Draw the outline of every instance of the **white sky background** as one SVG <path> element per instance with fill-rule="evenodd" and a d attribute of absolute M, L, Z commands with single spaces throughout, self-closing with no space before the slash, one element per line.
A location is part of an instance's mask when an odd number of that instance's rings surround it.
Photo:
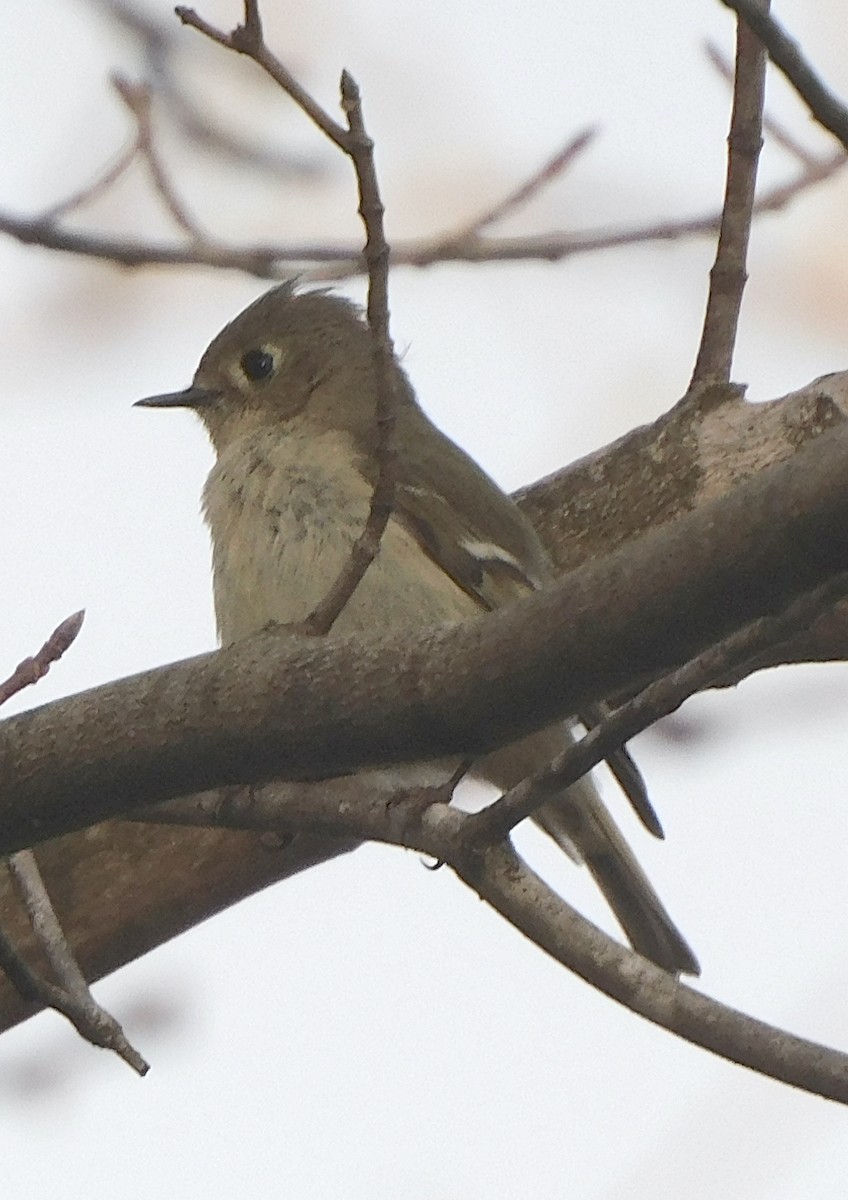
<path fill-rule="evenodd" d="M 447 874 L 426 872 L 413 854 L 371 847 L 254 897 L 106 981 L 96 990 L 154 1065 L 146 1080 L 80 1042 L 63 1020 L 49 1013 L 0 1038 L 0 1157 L 7 1194 L 82 1197 L 487 1197 L 829 1197 L 842 1191 L 848 1167 L 845 1111 L 719 1061 L 630 1015 L 553 964 Z M 191 415 L 133 411 L 134 398 L 187 385 L 205 343 L 264 285 L 207 271 L 122 271 L 1 242 L 0 558 L 7 565 L 0 676 L 78 606 L 89 611 L 79 643 L 20 708 L 214 646 L 206 541 L 197 499 L 212 456 Z M 718 3 L 483 4 L 287 3 L 266 4 L 269 40 L 329 107 L 343 65 L 361 82 L 394 236 L 446 228 L 487 208 L 580 127 L 600 122 L 603 134 L 579 165 L 509 227 L 534 232 L 701 213 L 720 204 L 728 97 L 700 50 L 706 35 L 732 50 L 732 21 Z M 848 1047 L 845 880 L 848 670 L 838 666 L 785 669 L 689 704 L 669 735 L 647 734 L 636 745 L 668 838 L 654 845 L 618 807 L 641 859 L 702 960 L 705 992 L 800 1034 Z M 666 410 L 685 389 L 697 343 L 712 245 L 698 241 L 538 265 L 398 271 L 392 278 L 393 333 L 425 408 L 508 488 L 538 477 Z M 106 82 L 112 68 L 134 77 L 139 57 L 87 4 L 35 0 L 4 21 L 0 207 L 31 214 L 83 184 L 123 143 L 129 124 Z M 756 229 L 735 375 L 764 400 L 845 365 L 844 322 L 848 289 L 844 182 L 822 188 Z M 209 228 L 234 239 L 343 237 L 357 234 L 348 168 L 257 74 L 184 30 L 181 70 L 203 98 L 254 136 L 315 153 L 328 175 L 308 188 L 274 185 L 191 158 L 180 170 L 182 192 Z M 777 8 L 833 84 L 848 94 L 842 3 L 809 7 L 796 1 Z M 118 231 L 167 228 L 135 180 L 81 222 Z M 529 834 L 521 843 L 576 904 L 609 929 L 603 906 L 581 874 Z M 818 150 L 831 148 L 775 78 L 770 105 Z M 763 181 L 785 179 L 795 168 L 774 149 L 764 155 Z M 228 26 L 240 16 L 237 4 L 203 0 L 201 13 Z M 184 157 L 172 135 L 164 136 L 172 164 Z M 148 0 L 147 9 L 168 19 L 169 3 Z"/>

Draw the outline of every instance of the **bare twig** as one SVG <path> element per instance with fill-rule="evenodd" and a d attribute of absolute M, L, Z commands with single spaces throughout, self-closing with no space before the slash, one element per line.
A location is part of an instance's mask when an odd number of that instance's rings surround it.
<path fill-rule="evenodd" d="M 154 187 L 176 224 L 194 241 L 203 243 L 209 240 L 177 194 L 156 150 L 151 123 L 151 90 L 144 85 L 133 84 L 119 75 L 113 75 L 112 82 L 117 93 L 132 114 L 137 126 L 136 144 L 138 152 L 146 162 Z"/>
<path fill-rule="evenodd" d="M 782 613 L 757 619 L 678 669 L 654 683 L 618 709 L 560 755 L 548 768 L 523 781 L 491 805 L 472 816 L 473 836 L 485 841 L 496 841 L 507 836 L 511 829 L 564 789 L 598 765 L 625 742 L 677 709 L 686 699 L 775 646 L 797 634 L 848 594 L 848 573 L 842 573 L 795 601 Z"/>
<path fill-rule="evenodd" d="M 126 268 L 195 265 L 220 270 L 236 270 L 260 279 L 279 280 L 291 277 L 293 269 L 299 269 L 302 279 L 313 282 L 349 278 L 366 273 L 362 249 L 352 244 L 315 243 L 230 246 L 219 243 L 170 245 L 68 230 L 46 217 L 22 217 L 0 210 L 0 231 L 23 244 L 113 263 Z M 390 265 L 423 268 L 446 262 L 489 263 L 527 261 L 559 262 L 579 255 L 659 242 L 670 242 L 698 236 L 714 236 L 720 227 L 721 213 L 648 223 L 622 229 L 599 229 L 580 232 L 560 231 L 517 237 L 479 237 L 458 241 L 454 233 L 398 241 L 391 247 Z M 756 216 L 779 212 L 811 187 L 829 180 L 845 165 L 846 157 L 842 152 L 819 159 L 795 178 L 763 193 L 754 206 Z"/>
<path fill-rule="evenodd" d="M 166 105 L 169 118 L 194 148 L 214 156 L 216 162 L 231 161 L 240 169 L 246 166 L 256 172 L 261 172 L 281 180 L 299 182 L 316 182 L 328 178 L 327 163 L 321 159 L 289 149 L 278 149 L 258 140 L 253 142 L 221 126 L 183 90 L 178 79 L 169 75 L 166 79 L 158 78 L 154 90 Z"/>
<path fill-rule="evenodd" d="M 95 181 L 34 219 L 0 212 L 0 231 L 26 244 L 109 261 L 125 267 L 198 265 L 242 271 L 263 279 L 286 278 L 296 266 L 309 281 L 347 278 L 367 271 L 366 259 L 358 247 L 329 245 L 230 247 L 203 237 L 174 192 L 148 136 L 144 149 L 155 185 L 178 223 L 189 233 L 191 244 L 170 246 L 65 230 L 57 219 L 100 195 L 130 164 L 140 149 L 138 135 L 131 146 Z M 579 233 L 555 232 L 527 237 L 497 238 L 481 235 L 481 231 L 512 211 L 564 169 L 587 144 L 591 130 L 574 139 L 528 179 L 472 223 L 433 238 L 415 239 L 397 244 L 391 252 L 391 264 L 424 267 L 440 262 L 560 261 L 577 254 L 717 232 L 722 214 L 653 223 L 622 230 L 598 230 Z M 245 23 L 228 35 L 214 28 L 189 8 L 177 9 L 180 18 L 218 44 L 253 58 L 334 143 L 350 155 L 353 135 L 329 116 L 269 51 L 262 38 L 256 4 L 246 7 Z M 830 177 L 845 163 L 843 154 L 818 159 L 794 145 L 793 152 L 805 165 L 799 177 L 764 194 L 753 207 L 756 214 L 780 210 L 801 192 Z M 160 79 L 171 44 L 164 30 L 118 0 L 100 0 L 101 6 L 141 37 L 154 75 Z"/>
<path fill-rule="evenodd" d="M 727 170 L 724 204 L 715 261 L 710 273 L 710 286 L 700 345 L 690 385 L 729 381 L 744 288 L 747 278 L 746 263 L 756 188 L 757 165 L 761 148 L 766 56 L 762 46 L 742 20 L 737 21 L 737 49 L 732 111 L 728 147 Z"/>
<path fill-rule="evenodd" d="M 133 84 L 117 74 L 110 79 L 116 93 L 132 115 L 136 128 L 134 140 L 112 165 L 90 183 L 64 200 L 48 208 L 38 219 L 49 228 L 54 227 L 60 218 L 98 199 L 113 186 L 139 156 L 143 158 L 151 177 L 154 188 L 177 225 L 196 243 L 205 244 L 210 242 L 177 195 L 160 159 L 154 143 L 151 122 L 151 92 L 146 85 Z"/>
<path fill-rule="evenodd" d="M 365 128 L 359 86 L 346 70 L 341 76 L 341 106 L 347 117 L 347 130 L 334 121 L 268 48 L 263 36 L 258 0 L 244 0 L 244 23 L 228 34 L 214 29 L 191 9 L 179 7 L 176 11 L 181 20 L 221 45 L 250 57 L 284 90 L 327 137 L 352 160 L 359 194 L 359 210 L 366 236 L 363 257 L 369 280 L 367 317 L 372 337 L 376 395 L 375 418 L 378 436 L 374 454 L 376 479 L 365 524 L 356 540 L 344 566 L 325 597 L 299 626 L 303 632 L 314 635 L 327 634 L 354 592 L 377 553 L 393 509 L 397 467 L 394 445 L 395 408 L 393 346 L 389 335 L 388 292 L 389 248 L 384 234 L 383 209 L 374 162 L 373 144 Z"/>
<path fill-rule="evenodd" d="M 82 626 L 85 614 L 83 609 L 67 618 L 56 628 L 35 656 L 26 658 L 20 662 L 10 677 L 0 684 L 0 706 L 25 687 L 33 685 L 46 675 L 51 665 L 59 660 L 76 638 Z"/>
<path fill-rule="evenodd" d="M 313 157 L 293 151 L 275 150 L 264 143 L 243 138 L 218 124 L 210 113 L 201 109 L 186 92 L 181 80 L 181 72 L 174 60 L 179 52 L 179 33 L 171 20 L 165 21 L 124 0 L 88 0 L 138 41 L 151 91 L 164 102 L 168 117 L 193 146 L 215 154 L 219 160 L 226 160 L 285 179 L 315 179 L 326 174 L 324 166 Z"/>
<path fill-rule="evenodd" d="M 0 934 L 0 963 L 24 998 L 42 1003 L 64 1014 L 84 1038 L 94 1045 L 114 1051 L 140 1075 L 148 1073 L 149 1065 L 130 1043 L 118 1022 L 95 1001 L 67 941 L 42 880 L 33 852 L 24 849 L 9 857 L 7 865 L 17 890 L 23 901 L 40 946 L 44 949 L 51 967 L 60 983 L 52 984 L 32 971 L 15 951 L 8 939 Z"/>
<path fill-rule="evenodd" d="M 369 278 L 367 317 L 372 337 L 372 352 L 376 389 L 375 417 L 377 428 L 377 439 L 374 452 L 376 479 L 365 524 L 352 547 L 344 567 L 325 596 L 303 623 L 304 631 L 313 634 L 327 634 L 354 592 L 377 553 L 393 509 L 398 470 L 394 441 L 396 401 L 394 391 L 395 372 L 392 341 L 389 333 L 388 288 L 389 248 L 385 238 L 382 205 L 373 157 L 373 144 L 364 126 L 359 88 L 351 76 L 344 71 L 341 82 L 342 105 L 347 115 L 350 133 L 349 152 L 354 165 L 359 192 L 359 212 L 366 231 L 365 259 Z"/>
<path fill-rule="evenodd" d="M 844 1104 L 848 1103 L 848 1055 L 798 1037 L 731 1008 L 688 987 L 607 936 L 569 907 L 527 867 L 508 844 L 491 847 L 478 861 L 454 867 L 461 878 L 509 922 L 552 957 L 594 987 L 655 1024 L 723 1058 L 800 1089 Z"/>
<path fill-rule="evenodd" d="M 763 130 L 773 142 L 785 150 L 807 168 L 816 168 L 817 156 L 810 150 L 780 121 L 765 109 L 763 116 Z M 732 87 L 734 79 L 734 69 L 732 61 L 726 57 L 719 45 L 709 39 L 704 42 L 705 52 L 710 62 L 721 77 Z"/>
<path fill-rule="evenodd" d="M 480 235 L 484 230 L 504 220 L 533 199 L 537 194 L 565 172 L 588 147 L 597 135 L 597 128 L 589 127 L 572 137 L 525 180 L 499 201 L 454 233 L 453 238 L 458 242 Z"/>
<path fill-rule="evenodd" d="M 93 181 L 75 192 L 65 199 L 50 206 L 36 220 L 48 228 L 55 228 L 59 219 L 95 201 L 107 192 L 128 169 L 135 159 L 138 152 L 137 136 L 126 149 L 122 151 L 114 162 L 95 177 Z"/>
<path fill-rule="evenodd" d="M 86 987 L 84 976 L 68 946 L 49 897 L 44 887 L 33 851 L 24 849 L 12 855 L 7 861 L 7 866 L 18 893 L 23 901 L 31 924 L 54 972 L 63 987 L 71 994 L 76 994 Z"/>
<path fill-rule="evenodd" d="M 785 31 L 760 0 L 722 0 L 725 6 L 736 12 L 762 43 L 771 59 L 780 69 L 807 105 L 814 118 L 840 141 L 848 151 L 848 108 L 823 82 L 804 56 L 799 46 Z"/>
<path fill-rule="evenodd" d="M 6 861 L 7 868 L 24 903 L 36 937 L 61 985 L 52 984 L 30 969 L 0 929 L 0 965 L 24 998 L 38 1001 L 64 1014 L 84 1037 L 93 1044 L 114 1050 L 140 1074 L 146 1074 L 148 1065 L 127 1040 L 119 1024 L 95 1002 L 61 928 L 41 878 L 33 852 L 25 849 L 12 854 Z M 25 687 L 37 683 L 70 647 L 81 629 L 85 613 L 82 609 L 64 620 L 53 632 L 35 656 L 23 660 L 9 679 L 0 685 L 0 705 Z"/>
<path fill-rule="evenodd" d="M 257 3 L 253 0 L 245 0 L 245 24 L 236 27 L 230 34 L 218 30 L 199 16 L 193 9 L 183 6 L 177 6 L 175 13 L 183 23 L 195 29 L 225 48 L 241 53 L 254 60 L 291 98 L 329 139 L 346 153 L 350 153 L 348 131 L 330 116 L 299 83 L 283 64 L 273 54 L 264 41 Z"/>

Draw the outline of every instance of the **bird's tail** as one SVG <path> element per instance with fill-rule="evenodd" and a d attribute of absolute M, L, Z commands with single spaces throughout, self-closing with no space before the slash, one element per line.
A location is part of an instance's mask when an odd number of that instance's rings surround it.
<path fill-rule="evenodd" d="M 671 973 L 700 974 L 700 967 L 691 949 L 675 925 L 600 797 L 591 779 L 585 776 L 535 813 L 533 819 L 569 855 L 586 864 L 631 944 L 636 951 Z M 502 789 L 512 787 L 563 749 L 563 736 L 570 737 L 569 731 L 561 728 L 537 734 L 485 758 L 477 769 L 479 774 Z"/>

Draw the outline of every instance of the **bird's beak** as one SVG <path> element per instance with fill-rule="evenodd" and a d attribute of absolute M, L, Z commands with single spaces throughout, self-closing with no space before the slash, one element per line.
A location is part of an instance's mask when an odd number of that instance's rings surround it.
<path fill-rule="evenodd" d="M 156 395 L 144 398 L 135 402 L 133 406 L 166 408 L 173 407 L 182 407 L 200 409 L 208 406 L 221 395 L 219 391 L 194 385 L 178 392 Z"/>

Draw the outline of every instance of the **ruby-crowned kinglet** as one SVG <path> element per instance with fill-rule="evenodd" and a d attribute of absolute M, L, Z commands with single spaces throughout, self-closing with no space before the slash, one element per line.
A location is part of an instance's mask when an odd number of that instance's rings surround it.
<path fill-rule="evenodd" d="M 137 402 L 147 407 L 192 407 L 205 424 L 218 457 L 204 489 L 204 510 L 212 538 L 215 610 L 222 643 L 233 643 L 274 623 L 296 623 L 306 618 L 336 580 L 367 517 L 375 479 L 376 397 L 371 334 L 357 309 L 345 299 L 323 292 L 299 293 L 287 283 L 263 295 L 222 330 L 205 352 L 189 389 Z M 539 538 L 514 502 L 425 416 L 400 365 L 395 362 L 397 484 L 393 510 L 378 553 L 335 623 L 335 630 L 351 632 L 467 619 L 508 603 L 551 579 L 551 567 Z M 536 812 L 534 820 L 572 856 L 586 863 L 635 949 L 670 972 L 698 973 L 697 960 L 668 915 L 590 781 L 586 777 Z M 564 724 L 524 739 L 475 763 L 474 772 L 505 790 L 547 762 L 574 737 Z"/>

